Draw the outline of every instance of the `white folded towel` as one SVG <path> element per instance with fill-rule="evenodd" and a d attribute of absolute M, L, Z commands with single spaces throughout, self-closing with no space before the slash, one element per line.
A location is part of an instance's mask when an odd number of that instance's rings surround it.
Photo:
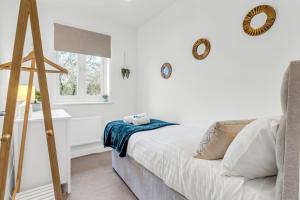
<path fill-rule="evenodd" d="M 143 125 L 151 123 L 150 122 L 150 118 L 146 116 L 144 117 L 136 118 L 133 120 L 133 124 L 136 125 Z"/>
<path fill-rule="evenodd" d="M 125 116 L 123 119 L 124 122 L 127 123 L 131 123 L 129 124 L 133 123 L 134 118 L 132 117 L 134 116 Z"/>
<path fill-rule="evenodd" d="M 140 114 L 129 116 L 125 116 L 123 119 L 124 122 L 127 123 L 133 124 L 133 120 L 137 118 L 140 118 L 147 117 L 147 114 L 146 113 L 142 113 Z"/>

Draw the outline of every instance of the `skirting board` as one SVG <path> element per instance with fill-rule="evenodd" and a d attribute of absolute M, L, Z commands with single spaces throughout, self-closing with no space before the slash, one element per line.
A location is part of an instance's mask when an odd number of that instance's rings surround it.
<path fill-rule="evenodd" d="M 104 148 L 103 144 L 95 143 L 91 143 L 93 144 L 87 144 L 83 145 L 73 146 L 71 148 L 71 158 L 77 158 L 83 156 L 89 155 L 97 153 L 103 153 L 101 152 L 111 151 L 111 148 Z"/>

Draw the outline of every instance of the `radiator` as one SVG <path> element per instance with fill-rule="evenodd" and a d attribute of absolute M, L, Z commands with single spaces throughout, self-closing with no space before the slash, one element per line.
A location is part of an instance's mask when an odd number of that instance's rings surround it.
<path fill-rule="evenodd" d="M 88 117 L 72 118 L 70 128 L 71 132 L 71 157 L 73 158 L 103 151 L 103 121 L 101 116 L 91 116 L 93 117 Z"/>
<path fill-rule="evenodd" d="M 102 118 L 98 116 L 94 117 L 71 118 L 71 146 L 85 145 L 87 144 L 101 142 L 102 134 L 103 130 L 102 129 Z"/>

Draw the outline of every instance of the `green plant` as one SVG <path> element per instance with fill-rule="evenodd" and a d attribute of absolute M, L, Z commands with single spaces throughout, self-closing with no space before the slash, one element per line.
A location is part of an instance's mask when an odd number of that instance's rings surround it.
<path fill-rule="evenodd" d="M 41 102 L 41 93 L 40 92 L 36 90 L 35 93 L 36 99 L 34 100 Z"/>
<path fill-rule="evenodd" d="M 121 71 L 123 79 L 125 79 L 125 77 L 128 79 L 130 75 L 130 69 L 126 68 L 122 68 Z"/>
<path fill-rule="evenodd" d="M 107 102 L 109 97 L 109 95 L 105 94 L 101 96 L 103 97 L 102 98 Z"/>

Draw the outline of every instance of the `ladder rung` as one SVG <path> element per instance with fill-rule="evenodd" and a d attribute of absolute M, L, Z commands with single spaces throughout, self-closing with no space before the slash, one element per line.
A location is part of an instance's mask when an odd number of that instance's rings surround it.
<path fill-rule="evenodd" d="M 52 184 L 44 186 L 43 186 L 29 190 L 21 192 L 16 195 L 16 200 L 55 200 L 55 198 L 53 186 Z"/>

